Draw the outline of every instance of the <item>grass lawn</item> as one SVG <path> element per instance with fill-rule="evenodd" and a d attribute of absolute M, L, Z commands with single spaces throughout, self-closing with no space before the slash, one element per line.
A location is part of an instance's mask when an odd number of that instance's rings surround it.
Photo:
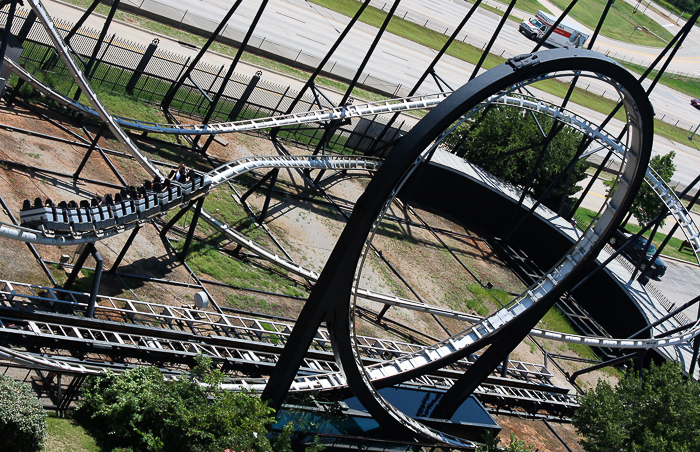
<path fill-rule="evenodd" d="M 61 418 L 52 413 L 47 416 L 47 432 L 46 445 L 43 451 L 46 452 L 99 452 L 102 450 L 97 444 L 93 437 L 88 435 L 84 429 L 69 418 Z"/>
<path fill-rule="evenodd" d="M 542 4 L 535 0 L 518 0 L 515 7 L 519 9 L 530 13 L 534 16 L 540 10 L 544 11 L 548 13 L 552 12 Z"/>
<path fill-rule="evenodd" d="M 660 83 L 665 85 L 675 90 L 686 94 L 692 97 L 696 97 L 700 96 L 700 78 L 665 73 L 660 79 Z M 624 62 L 618 60 L 618 62 L 630 71 L 635 73 L 641 75 L 646 71 L 647 67 L 641 66 L 636 64 Z M 651 81 L 658 74 L 658 70 L 652 70 L 648 77 Z M 687 108 L 692 108 L 689 104 Z"/>
<path fill-rule="evenodd" d="M 555 306 L 547 312 L 541 321 L 542 325 L 548 330 L 555 331 L 566 334 L 582 334 L 571 323 L 562 311 L 562 310 Z M 594 360 L 598 358 L 590 347 L 582 344 L 568 343 L 560 343 L 559 347 L 568 349 L 575 353 L 581 358 Z"/>
<path fill-rule="evenodd" d="M 637 44 L 656 47 L 663 47 L 672 38 L 672 34 L 659 24 L 643 14 L 634 12 L 634 6 L 626 2 L 616 1 L 613 5 L 603 25 L 601 32 L 604 36 L 621 41 Z M 574 19 L 592 30 L 595 29 L 606 4 L 606 0 L 580 0 L 572 10 L 571 15 Z M 551 0 L 555 5 L 562 9 L 566 8 L 570 2 L 566 0 Z"/>

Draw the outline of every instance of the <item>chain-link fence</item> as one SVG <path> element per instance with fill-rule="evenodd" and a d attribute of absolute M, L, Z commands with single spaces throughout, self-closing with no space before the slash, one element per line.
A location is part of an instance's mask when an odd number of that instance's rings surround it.
<path fill-rule="evenodd" d="M 289 87 L 237 74 L 226 80 L 227 67 L 217 67 L 200 61 L 174 95 L 170 108 L 196 118 L 211 115 L 210 123 L 271 116 L 285 113 L 299 92 Z M 137 44 L 113 34 L 107 36 L 96 54 L 96 61 L 92 64 L 89 79 L 92 86 L 99 91 L 130 95 L 149 103 L 159 105 L 176 81 L 180 79 L 190 64 L 190 58 L 159 49 L 157 38 L 149 45 Z M 50 39 L 41 25 L 28 10 L 18 9 L 11 31 L 22 42 L 23 52 L 20 61 L 28 70 L 63 93 L 75 93 L 77 87 L 68 70 L 53 49 Z M 372 120 L 356 119 L 339 127 L 325 145 L 327 151 L 343 153 L 361 153 L 378 150 L 385 152 L 391 146 L 390 141 L 402 136 L 411 127 L 404 125 L 381 134 L 388 121 L 388 117 L 376 116 Z M 80 60 L 85 69 L 98 42 L 99 31 L 84 26 L 74 34 L 69 43 L 74 52 L 74 57 Z M 300 143 L 315 147 L 323 135 L 323 124 L 287 127 L 279 136 Z M 300 112 L 319 108 L 313 93 L 306 93 L 293 111 Z M 73 24 L 57 19 L 55 24 L 65 37 L 72 30 Z M 224 87 L 220 101 L 214 105 L 213 100 L 223 83 Z M 8 13 L 4 9 L 0 14 L 0 23 L 6 23 Z M 244 94 L 252 82 L 255 86 L 243 100 Z M 233 110 L 242 99 L 245 106 Z"/>

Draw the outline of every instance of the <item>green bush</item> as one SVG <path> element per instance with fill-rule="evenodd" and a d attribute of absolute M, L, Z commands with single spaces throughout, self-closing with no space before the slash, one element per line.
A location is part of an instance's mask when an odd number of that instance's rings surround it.
<path fill-rule="evenodd" d="M 43 446 L 47 426 L 46 421 L 46 414 L 41 404 L 27 385 L 19 383 L 4 375 L 0 375 L 0 450 L 20 452 L 40 450 Z"/>
<path fill-rule="evenodd" d="M 581 443 L 586 452 L 624 451 L 639 452 L 688 452 L 700 450 L 700 383 L 686 376 L 680 364 L 676 362 L 667 362 L 659 366 L 652 365 L 640 373 L 631 371 L 625 374 L 615 387 L 604 381 L 599 381 L 595 389 L 590 390 L 580 398 L 580 407 L 572 418 L 573 424 L 584 437 Z"/>
<path fill-rule="evenodd" d="M 83 402 L 75 417 L 108 450 L 118 447 L 131 448 L 135 451 L 213 451 L 220 452 L 226 450 L 284 451 L 289 450 L 288 437 L 283 439 L 284 444 L 271 445 L 266 435 L 268 427 L 274 422 L 274 411 L 257 397 L 251 395 L 220 390 L 219 385 L 223 375 L 218 371 L 210 371 L 210 360 L 203 358 L 190 377 L 166 381 L 160 370 L 154 367 L 137 368 L 118 375 L 109 372 L 107 376 L 89 379 L 84 389 Z"/>

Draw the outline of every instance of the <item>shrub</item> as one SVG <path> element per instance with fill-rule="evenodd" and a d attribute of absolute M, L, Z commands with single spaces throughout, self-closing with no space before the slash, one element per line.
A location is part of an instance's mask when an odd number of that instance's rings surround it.
<path fill-rule="evenodd" d="M 93 378 L 88 381 L 83 393 L 84 401 L 76 414 L 78 419 L 106 448 L 121 447 L 142 451 L 207 451 L 240 450 L 271 451 L 273 447 L 266 436 L 267 429 L 274 421 L 274 411 L 256 396 L 225 391 L 218 388 L 223 375 L 219 371 L 209 371 L 210 360 L 203 358 L 189 377 L 173 381 L 165 380 L 160 370 L 154 367 L 135 368 L 120 375 L 110 373 L 103 377 Z M 289 450 L 288 444 L 275 444 L 274 450 Z M 208 386 L 203 386 L 198 383 L 203 381 Z"/>
<path fill-rule="evenodd" d="M 22 452 L 40 450 L 43 446 L 47 426 L 46 421 L 46 414 L 41 404 L 27 385 L 19 383 L 4 375 L 0 375 L 0 450 Z"/>
<path fill-rule="evenodd" d="M 580 406 L 573 418 L 573 424 L 585 438 L 580 442 L 587 452 L 625 451 L 664 452 L 687 452 L 700 450 L 700 383 L 686 376 L 678 362 L 667 362 L 659 366 L 652 365 L 640 373 L 630 371 L 613 387 L 605 381 L 599 381 L 597 387 L 589 391 L 580 398 Z"/>

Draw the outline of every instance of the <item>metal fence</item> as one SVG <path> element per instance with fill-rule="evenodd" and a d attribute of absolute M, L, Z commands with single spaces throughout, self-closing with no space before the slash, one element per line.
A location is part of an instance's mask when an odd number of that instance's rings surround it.
<path fill-rule="evenodd" d="M 190 64 L 190 58 L 157 48 L 158 39 L 149 44 L 156 47 L 150 56 L 147 50 L 149 46 L 132 42 L 113 34 L 106 37 L 97 54 L 97 59 L 89 76 L 90 84 L 97 89 L 119 94 L 127 93 L 142 101 L 159 105 L 170 88 L 181 76 Z M 170 108 L 196 118 L 205 116 L 212 106 L 211 100 L 225 82 L 223 95 L 211 114 L 211 122 L 232 121 L 231 113 L 251 81 L 251 77 L 235 74 L 227 81 L 224 76 L 227 68 L 214 66 L 200 61 L 175 95 Z M 64 64 L 52 49 L 51 41 L 39 22 L 28 23 L 29 11 L 19 8 L 13 21 L 12 32 L 22 40 L 23 51 L 20 61 L 28 69 L 63 93 L 75 93 L 77 87 Z M 356 119 L 336 130 L 326 147 L 327 151 L 342 153 L 364 153 L 371 149 L 391 149 L 390 141 L 405 134 L 410 127 L 403 124 L 400 128 L 392 127 L 378 143 L 374 143 L 388 121 L 387 117 L 377 116 L 368 123 L 368 119 Z M 279 85 L 261 79 L 245 100 L 245 105 L 238 111 L 235 119 L 243 119 L 272 116 L 286 112 L 298 92 L 288 86 Z M 69 42 L 77 58 L 85 65 L 94 51 L 100 32 L 83 26 Z M 322 125 L 307 125 L 285 128 L 279 137 L 315 147 L 323 134 Z M 295 108 L 295 113 L 319 108 L 312 93 L 306 93 Z M 74 24 L 55 19 L 56 26 L 66 36 Z M 7 10 L 1 10 L 0 23 L 7 23 Z M 147 63 L 142 72 L 135 72 L 141 62 Z"/>

